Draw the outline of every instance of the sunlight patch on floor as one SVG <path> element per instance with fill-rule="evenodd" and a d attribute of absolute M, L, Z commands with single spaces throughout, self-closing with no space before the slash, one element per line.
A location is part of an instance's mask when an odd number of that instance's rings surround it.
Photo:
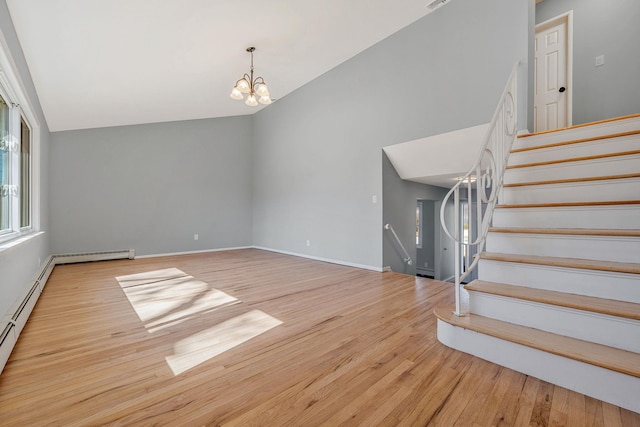
<path fill-rule="evenodd" d="M 197 314 L 202 314 L 216 308 L 240 302 L 238 299 L 212 287 L 205 282 L 198 280 L 176 268 L 118 277 L 117 278 L 136 313 L 147 329 L 153 332 L 178 324 Z"/>
<path fill-rule="evenodd" d="M 218 355 L 243 343 L 283 323 L 283 322 L 259 310 L 253 310 L 230 319 L 178 341 L 174 346 L 174 354 L 165 358 L 174 374 L 178 375 Z"/>
<path fill-rule="evenodd" d="M 174 375 L 178 375 L 283 323 L 279 320 L 259 310 L 252 310 L 222 321 L 210 319 L 208 323 L 219 322 L 207 328 L 206 320 L 209 313 L 242 303 L 242 301 L 195 278 L 176 268 L 166 269 L 115 277 L 131 305 L 147 330 L 152 333 L 191 321 L 201 325 L 204 329 L 174 343 L 174 354 L 164 357 Z"/>

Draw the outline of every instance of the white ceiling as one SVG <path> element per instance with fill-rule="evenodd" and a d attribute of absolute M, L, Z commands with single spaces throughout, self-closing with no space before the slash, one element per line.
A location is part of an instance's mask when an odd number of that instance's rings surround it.
<path fill-rule="evenodd" d="M 228 96 L 233 85 L 249 68 L 250 57 L 245 47 L 255 46 L 254 63 L 256 74 L 264 77 L 274 98 L 280 98 L 430 12 L 431 0 L 92 0 L 6 0 L 49 127 L 53 131 L 251 114 L 261 107 L 248 107 L 243 102 L 231 100 Z"/>

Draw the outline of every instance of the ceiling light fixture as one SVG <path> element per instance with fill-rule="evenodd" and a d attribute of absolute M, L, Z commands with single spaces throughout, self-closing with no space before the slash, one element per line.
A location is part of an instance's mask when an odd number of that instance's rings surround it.
<path fill-rule="evenodd" d="M 251 54 L 251 62 L 249 74 L 244 74 L 243 78 L 239 79 L 232 90 L 230 97 L 235 100 L 241 100 L 244 98 L 244 94 L 248 94 L 245 104 L 253 107 L 258 105 L 258 103 L 266 105 L 271 104 L 270 94 L 266 84 L 262 77 L 256 77 L 254 80 L 253 52 L 257 49 L 254 47 L 249 47 L 245 50 Z"/>

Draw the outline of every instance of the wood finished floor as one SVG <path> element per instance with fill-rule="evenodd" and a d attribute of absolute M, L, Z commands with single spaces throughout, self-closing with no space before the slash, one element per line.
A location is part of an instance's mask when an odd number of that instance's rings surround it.
<path fill-rule="evenodd" d="M 378 273 L 257 250 L 249 249 L 196 255 L 67 265 L 56 267 L 0 379 L 0 426 L 166 425 L 187 426 L 213 425 L 236 426 L 488 426 L 493 425 L 516 426 L 640 426 L 640 415 L 450 349 L 438 342 L 433 307 L 453 302 L 451 284 L 393 273 Z M 208 359 L 211 350 L 220 353 Z"/>

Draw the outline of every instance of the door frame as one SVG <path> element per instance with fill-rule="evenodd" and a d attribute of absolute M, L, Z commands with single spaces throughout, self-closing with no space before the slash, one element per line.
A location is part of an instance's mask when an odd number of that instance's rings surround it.
<path fill-rule="evenodd" d="M 566 38 L 567 47 L 566 58 L 566 71 L 567 103 L 567 127 L 572 126 L 573 94 L 574 89 L 573 82 L 573 10 L 570 11 L 549 19 L 536 25 L 535 28 L 534 38 L 541 31 L 553 26 L 564 23 L 566 24 L 567 31 Z M 534 85 L 538 76 L 535 75 L 537 67 L 534 67 Z"/>

